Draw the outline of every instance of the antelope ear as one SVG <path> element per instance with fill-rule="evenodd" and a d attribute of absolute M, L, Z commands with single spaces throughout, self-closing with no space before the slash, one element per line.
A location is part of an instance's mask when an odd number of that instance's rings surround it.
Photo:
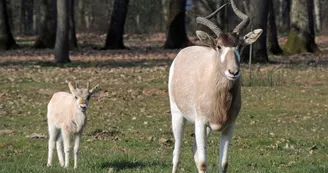
<path fill-rule="evenodd" d="M 215 40 L 215 39 L 205 32 L 198 30 L 197 29 L 196 34 L 197 36 L 202 43 L 214 49 L 216 49 Z"/>
<path fill-rule="evenodd" d="M 70 91 L 74 96 L 76 92 L 74 88 L 70 82 L 68 82 L 68 86 L 70 90 Z"/>
<path fill-rule="evenodd" d="M 98 90 L 99 84 L 96 85 L 96 86 L 89 90 L 89 94 L 92 95 Z"/>
<path fill-rule="evenodd" d="M 243 37 L 244 41 L 244 45 L 249 45 L 253 43 L 259 38 L 263 31 L 262 29 L 255 29 L 254 31 L 250 32 Z"/>

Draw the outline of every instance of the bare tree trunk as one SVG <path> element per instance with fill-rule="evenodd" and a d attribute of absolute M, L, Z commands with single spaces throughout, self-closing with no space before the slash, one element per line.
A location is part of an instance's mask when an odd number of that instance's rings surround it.
<path fill-rule="evenodd" d="M 284 31 L 289 31 L 290 27 L 290 17 L 291 5 L 291 1 L 293 0 L 282 0 L 281 3 L 281 19 L 280 28 Z"/>
<path fill-rule="evenodd" d="M 115 0 L 114 2 L 114 6 L 108 31 L 105 44 L 104 49 L 125 49 L 126 47 L 124 45 L 123 41 L 124 27 L 127 13 L 129 0 Z"/>
<path fill-rule="evenodd" d="M 33 18 L 34 4 L 34 0 L 28 0 L 27 3 L 28 7 L 27 8 L 27 16 L 26 20 L 27 18 L 26 22 L 27 22 L 25 26 L 25 34 L 28 35 L 32 35 L 33 33 Z"/>
<path fill-rule="evenodd" d="M 266 0 L 250 0 L 249 10 L 250 12 L 249 16 L 251 20 L 249 27 L 249 28 L 256 29 L 261 29 L 264 31 L 263 32 L 259 38 L 252 46 L 252 62 L 268 62 L 267 45 L 267 28 L 268 20 L 269 6 L 269 2 Z M 249 55 L 248 57 L 249 52 L 249 48 L 245 48 L 242 55 L 244 60 L 248 61 L 249 59 Z"/>
<path fill-rule="evenodd" d="M 26 10 L 26 2 L 28 1 L 24 0 L 21 0 L 20 7 L 20 23 L 19 27 L 20 31 L 21 34 L 25 32 L 24 30 L 25 28 L 26 18 L 25 20 L 26 16 L 25 12 Z"/>
<path fill-rule="evenodd" d="M 321 9 L 320 0 L 314 0 L 314 6 L 315 22 L 316 30 L 319 31 L 321 31 Z"/>
<path fill-rule="evenodd" d="M 54 62 L 57 63 L 68 63 L 70 62 L 69 55 L 69 6 L 70 0 L 57 0 L 57 14 L 58 12 L 57 21 L 57 31 L 56 35 L 55 54 L 55 58 Z"/>
<path fill-rule="evenodd" d="M 78 47 L 78 45 L 76 35 L 75 21 L 75 17 L 74 12 L 75 14 L 74 6 L 75 8 L 74 0 L 70 0 L 69 5 L 69 35 L 70 45 L 70 49 L 77 49 Z"/>
<path fill-rule="evenodd" d="M 15 30 L 14 19 L 13 15 L 14 16 L 12 11 L 14 10 L 12 10 L 14 7 L 14 5 L 12 1 L 8 0 L 6 2 L 6 6 L 7 14 L 8 18 L 7 16 L 9 22 L 9 26 L 11 30 L 12 31 L 14 32 Z"/>
<path fill-rule="evenodd" d="M 78 12 L 77 25 L 78 25 L 77 27 L 81 29 L 83 31 L 85 31 L 86 27 L 85 16 L 85 4 L 84 6 L 85 1 L 83 0 L 78 0 Z"/>
<path fill-rule="evenodd" d="M 42 0 L 41 7 L 42 10 L 44 10 L 44 14 L 45 14 L 44 18 L 42 20 L 41 25 L 40 34 L 33 46 L 35 48 L 54 48 L 55 43 L 56 39 L 56 18 L 57 14 L 56 9 L 56 0 Z"/>
<path fill-rule="evenodd" d="M 33 14 L 33 34 L 39 34 L 40 32 L 40 26 L 42 15 L 40 4 L 41 4 L 40 1 L 36 1 L 34 7 L 35 10 Z"/>
<path fill-rule="evenodd" d="M 273 0 L 268 0 L 269 2 L 269 6 L 268 23 L 268 50 L 274 54 L 276 55 L 281 54 L 283 52 L 279 45 L 277 35 L 277 29 L 275 20 L 275 16 Z"/>
<path fill-rule="evenodd" d="M 313 4 L 314 6 L 313 0 L 293 0 L 292 2 L 291 19 L 291 28 L 285 48 L 286 52 L 290 54 L 294 54 L 304 52 L 315 52 L 319 51 L 319 49 L 315 42 L 314 22 L 313 9 L 314 9 Z"/>
<path fill-rule="evenodd" d="M 165 49 L 173 49 L 182 48 L 190 45 L 191 44 L 188 38 L 186 33 L 185 20 L 185 12 L 186 0 L 170 0 L 169 5 L 169 15 L 167 29 L 167 33 L 166 40 L 164 46 Z"/>
<path fill-rule="evenodd" d="M 228 1 L 222 0 L 191 0 L 193 5 L 193 16 L 191 16 L 195 25 L 197 25 L 195 19 L 199 16 L 206 16 L 210 14 L 227 2 Z M 228 10 L 227 6 L 226 8 L 223 8 L 216 16 L 211 19 L 210 20 L 214 23 L 220 26 L 220 27 L 223 31 L 227 31 L 228 27 L 228 23 L 229 17 L 227 16 Z M 204 30 L 209 33 L 212 33 L 211 30 L 206 27 L 201 26 L 201 30 Z M 197 26 L 194 27 L 197 28 Z"/>
<path fill-rule="evenodd" d="M 10 30 L 10 27 L 8 18 L 8 14 L 7 9 L 6 0 L 0 0 L 0 51 L 11 49 L 18 48 L 18 46 L 15 41 Z"/>
<path fill-rule="evenodd" d="M 20 32 L 24 34 L 25 35 L 32 35 L 33 33 L 33 16 L 34 0 L 21 0 L 21 11 L 20 28 Z"/>
<path fill-rule="evenodd" d="M 277 20 L 278 30 L 281 31 L 282 23 L 283 23 L 282 20 L 282 16 L 283 18 L 282 13 L 283 9 L 283 5 L 282 5 L 284 0 L 277 0 L 278 2 L 278 8 L 279 6 L 278 10 L 279 10 L 277 15 L 276 13 Z"/>
<path fill-rule="evenodd" d="M 96 21 L 96 13 L 95 15 L 96 12 L 94 11 L 97 11 L 97 8 L 95 4 L 93 3 L 92 4 L 91 6 L 90 10 L 91 8 L 90 15 L 90 19 L 89 17 L 90 21 L 91 22 L 89 22 L 91 27 L 89 27 L 93 30 L 95 30 L 95 26 L 94 28 Z"/>
<path fill-rule="evenodd" d="M 163 16 L 165 23 L 168 21 L 168 10 L 169 12 L 168 7 L 169 0 L 162 0 L 162 8 L 163 6 L 162 11 L 164 18 Z"/>
<path fill-rule="evenodd" d="M 217 18 L 216 22 L 220 27 L 223 31 L 228 32 L 228 9 L 230 8 L 223 8 L 221 12 L 217 14 Z M 216 4 L 216 8 L 215 10 L 220 7 L 226 3 L 226 1 L 222 0 L 218 0 L 218 3 Z"/>
<path fill-rule="evenodd" d="M 84 17 L 83 15 L 85 24 L 85 29 L 89 30 L 91 25 L 92 19 L 92 5 L 88 4 L 86 6 L 85 1 L 86 3 L 87 2 L 89 1 L 81 0 L 84 1 L 83 5 L 84 4 L 83 9 L 84 7 Z"/>

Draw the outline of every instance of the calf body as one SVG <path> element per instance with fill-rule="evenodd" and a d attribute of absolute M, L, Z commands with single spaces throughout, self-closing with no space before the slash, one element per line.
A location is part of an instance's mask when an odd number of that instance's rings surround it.
<path fill-rule="evenodd" d="M 74 134 L 74 168 L 77 168 L 77 161 L 80 141 L 83 129 L 86 125 L 87 121 L 87 116 L 86 112 L 90 98 L 95 92 L 98 86 L 98 85 L 91 90 L 85 89 L 74 89 L 72 85 L 69 82 L 69 87 L 72 94 L 64 92 L 59 92 L 55 93 L 48 104 L 47 117 L 49 135 L 48 152 L 48 161 L 47 165 L 52 167 L 53 153 L 54 149 L 56 145 L 59 162 L 62 167 L 69 167 L 70 138 L 70 134 Z M 64 155 L 63 152 L 63 147 L 64 149 Z"/>

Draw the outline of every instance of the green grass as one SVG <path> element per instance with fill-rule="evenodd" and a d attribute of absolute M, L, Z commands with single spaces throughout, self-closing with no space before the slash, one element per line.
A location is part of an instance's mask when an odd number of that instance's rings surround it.
<path fill-rule="evenodd" d="M 24 61 L 10 62 L 2 62 L 0 68 L 0 130 L 7 129 L 15 131 L 13 133 L 0 135 L 0 172 L 7 173 L 30 172 L 34 173 L 55 172 L 87 172 L 156 173 L 165 173 L 171 171 L 171 160 L 173 148 L 173 139 L 170 127 L 170 116 L 167 92 L 167 80 L 169 61 L 152 61 L 148 63 L 143 61 L 124 62 L 120 68 L 120 62 L 87 62 L 82 59 L 80 62 L 58 67 L 44 62 L 31 61 L 24 65 Z M 252 77 L 245 64 L 243 68 L 242 109 L 238 119 L 229 155 L 229 172 L 290 173 L 328 173 L 328 137 L 327 133 L 328 115 L 328 82 L 327 78 L 328 67 L 260 65 L 252 70 Z M 71 158 L 71 167 L 67 169 L 59 167 L 56 155 L 53 168 L 46 168 L 47 150 L 47 139 L 32 139 L 25 137 L 33 133 L 47 134 L 46 113 L 46 106 L 53 93 L 59 91 L 68 91 L 65 80 L 75 81 L 76 78 L 82 86 L 87 79 L 93 84 L 99 83 L 101 89 L 92 100 L 88 114 L 88 126 L 82 138 L 78 167 L 75 171 L 72 167 L 73 159 Z M 188 123 L 184 140 L 182 160 L 180 172 L 196 172 L 191 151 L 193 127 Z M 208 148 L 209 172 L 217 172 L 219 132 L 214 132 L 208 140 Z M 166 143 L 159 142 L 160 138 L 168 139 Z M 317 149 L 310 151 L 314 144 Z"/>

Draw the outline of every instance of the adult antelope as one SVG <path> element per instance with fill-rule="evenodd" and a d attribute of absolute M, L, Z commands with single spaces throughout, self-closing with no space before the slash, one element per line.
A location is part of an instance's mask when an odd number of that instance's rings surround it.
<path fill-rule="evenodd" d="M 237 9 L 233 0 L 231 0 L 231 5 L 234 12 L 238 17 L 242 19 L 241 23 L 237 25 L 233 31 L 228 33 L 223 33 L 221 29 L 208 19 L 214 16 L 223 6 L 207 17 L 196 17 L 197 23 L 205 25 L 209 28 L 216 34 L 217 38 L 215 39 L 203 31 L 195 31 L 198 37 L 205 46 L 194 46 L 188 47 L 180 51 L 173 62 L 170 68 L 168 86 L 171 112 L 172 116 L 172 129 L 174 134 L 175 142 L 173 154 L 173 166 L 172 173 L 176 173 L 180 162 L 182 138 L 186 120 L 190 121 L 195 124 L 195 139 L 193 149 L 195 163 L 199 173 L 205 173 L 207 166 L 206 149 L 207 137 L 214 129 L 222 132 L 220 139 L 219 172 L 226 172 L 228 167 L 228 147 L 233 134 L 236 119 L 241 107 L 240 57 L 239 51 L 242 46 L 248 45 L 254 43 L 262 33 L 262 29 L 257 29 L 247 34 L 242 39 L 240 36 L 241 31 L 244 30 L 249 23 L 249 17 Z"/>

